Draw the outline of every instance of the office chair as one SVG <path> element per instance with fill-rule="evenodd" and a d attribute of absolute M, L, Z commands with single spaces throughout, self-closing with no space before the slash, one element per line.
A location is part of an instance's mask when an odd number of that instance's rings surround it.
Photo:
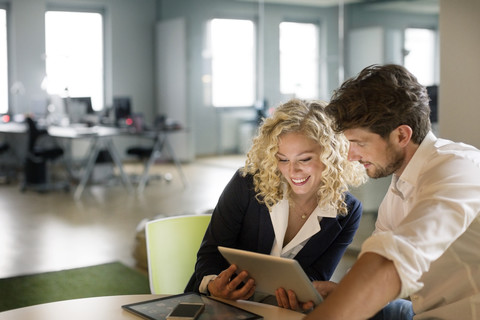
<path fill-rule="evenodd" d="M 185 215 L 159 219 L 148 222 L 145 230 L 147 249 L 148 268 L 151 292 L 154 294 L 174 294 L 183 293 L 185 288 L 193 273 L 196 260 L 196 256 L 208 225 L 211 218 L 211 214 L 203 214 L 199 215 Z"/>
<path fill-rule="evenodd" d="M 9 148 L 9 144 L 6 142 L 1 142 L 0 145 L 0 155 L 7 151 Z"/>
<path fill-rule="evenodd" d="M 51 178 L 51 173 L 48 167 L 56 160 L 63 156 L 63 150 L 61 147 L 54 145 L 43 145 L 38 142 L 42 136 L 48 136 L 47 129 L 39 129 L 35 120 L 28 116 L 26 119 L 28 130 L 28 145 L 24 169 L 24 180 L 21 187 L 22 193 L 28 189 L 33 189 L 40 192 L 62 189 L 69 192 L 69 184 L 67 180 L 63 181 L 53 182 Z"/>
<path fill-rule="evenodd" d="M 12 175 L 11 169 L 10 171 L 7 167 L 2 158 L 2 162 L 0 162 L 0 179 L 1 179 L 7 183 L 9 183 Z M 0 142 L 0 156 L 2 156 L 6 154 L 10 149 L 10 145 L 6 142 Z"/>

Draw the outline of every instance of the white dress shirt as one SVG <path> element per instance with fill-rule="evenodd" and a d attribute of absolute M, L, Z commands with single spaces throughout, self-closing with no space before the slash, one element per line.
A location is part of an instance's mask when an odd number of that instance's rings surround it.
<path fill-rule="evenodd" d="M 379 209 L 375 232 L 363 244 L 361 253 L 374 252 L 393 261 L 400 277 L 402 285 L 400 297 L 410 296 L 415 314 L 415 319 L 480 319 L 480 151 L 471 146 L 442 139 L 437 139 L 431 131 L 421 144 L 400 177 L 393 176 L 390 187 Z"/>

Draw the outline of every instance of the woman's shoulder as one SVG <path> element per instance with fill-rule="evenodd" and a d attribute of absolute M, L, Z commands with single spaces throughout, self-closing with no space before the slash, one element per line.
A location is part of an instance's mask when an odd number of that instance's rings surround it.
<path fill-rule="evenodd" d="M 362 208 L 362 204 L 360 200 L 355 197 L 352 193 L 348 192 L 346 192 L 345 195 L 345 202 L 347 206 L 349 213 L 350 213 L 353 211 L 359 211 L 361 214 Z"/>
<path fill-rule="evenodd" d="M 360 200 L 358 200 L 350 191 L 346 191 L 348 192 L 345 192 L 345 201 L 348 202 L 360 202 Z"/>
<path fill-rule="evenodd" d="M 253 174 L 244 171 L 246 170 L 242 167 L 241 167 L 237 169 L 232 179 L 245 181 L 248 182 L 253 182 Z"/>
<path fill-rule="evenodd" d="M 229 183 L 229 185 L 233 185 L 239 187 L 247 187 L 247 189 L 251 189 L 253 185 L 253 175 L 252 175 L 248 173 L 244 174 L 243 168 L 238 168 L 232 177 Z"/>

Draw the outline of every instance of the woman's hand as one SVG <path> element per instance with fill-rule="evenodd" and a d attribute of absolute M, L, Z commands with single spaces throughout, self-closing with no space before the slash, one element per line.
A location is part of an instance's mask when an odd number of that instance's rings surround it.
<path fill-rule="evenodd" d="M 336 288 L 337 284 L 337 283 L 330 281 L 313 281 L 313 285 L 315 288 L 320 294 L 324 299 Z"/>
<path fill-rule="evenodd" d="M 208 286 L 208 290 L 212 296 L 223 298 L 231 300 L 238 300 L 242 299 L 245 300 L 249 298 L 254 294 L 255 290 L 255 281 L 251 278 L 246 281 L 242 287 L 237 289 L 238 286 L 248 278 L 248 273 L 245 271 L 240 272 L 237 276 L 232 279 L 232 277 L 237 269 L 236 265 L 232 265 L 223 271 L 213 280 L 209 282 Z"/>
<path fill-rule="evenodd" d="M 297 311 L 306 311 L 310 310 L 315 306 L 313 301 L 303 302 L 298 301 L 295 293 L 292 289 L 287 291 L 283 288 L 278 288 L 275 293 L 277 301 L 278 306 L 280 307 Z"/>

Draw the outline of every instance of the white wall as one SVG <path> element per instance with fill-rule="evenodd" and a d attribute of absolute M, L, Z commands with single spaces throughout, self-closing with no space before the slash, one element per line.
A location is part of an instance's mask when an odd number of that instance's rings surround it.
<path fill-rule="evenodd" d="M 480 0 L 440 0 L 440 18 L 439 22 L 440 36 L 440 73 L 439 118 L 439 135 L 452 140 L 468 143 L 480 148 L 480 104 L 479 100 L 480 76 Z"/>
<path fill-rule="evenodd" d="M 192 131 L 189 127 L 189 115 L 187 107 L 187 94 L 186 31 L 186 24 L 185 19 L 181 18 L 166 20 L 157 23 L 156 29 L 157 89 L 157 112 L 179 122 L 184 128 L 184 131 L 171 134 L 169 138 L 174 150 L 176 157 L 182 161 L 187 162 L 194 160 L 194 147 L 192 143 Z M 168 156 L 173 158 L 173 154 Z"/>

